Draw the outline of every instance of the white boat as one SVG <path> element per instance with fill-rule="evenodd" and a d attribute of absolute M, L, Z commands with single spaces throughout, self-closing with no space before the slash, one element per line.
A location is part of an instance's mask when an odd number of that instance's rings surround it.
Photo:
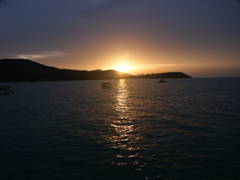
<path fill-rule="evenodd" d="M 109 81 L 105 81 L 104 83 L 103 81 L 101 87 L 104 88 L 111 88 L 111 82 Z"/>
<path fill-rule="evenodd" d="M 0 85 L 0 94 L 4 94 L 2 95 L 7 94 L 14 93 L 16 90 L 16 88 L 12 88 L 8 85 Z"/>
<path fill-rule="evenodd" d="M 160 78 L 159 83 L 163 83 L 168 82 L 166 80 L 162 79 L 161 80 Z"/>

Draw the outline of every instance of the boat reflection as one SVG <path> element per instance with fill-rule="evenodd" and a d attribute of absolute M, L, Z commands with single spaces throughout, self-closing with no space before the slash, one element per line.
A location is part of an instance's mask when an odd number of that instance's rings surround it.
<path fill-rule="evenodd" d="M 130 112 L 129 105 L 130 102 L 128 88 L 126 83 L 125 80 L 119 80 L 118 85 L 118 92 L 116 96 L 116 102 L 115 109 L 118 115 L 118 118 L 111 123 L 111 128 L 114 128 L 114 134 L 109 139 L 111 143 L 112 141 L 112 148 L 116 148 L 116 157 L 115 162 L 111 162 L 118 165 L 128 165 L 130 164 L 135 165 L 139 163 L 136 160 L 138 154 L 137 150 L 139 149 L 136 144 L 137 140 L 139 139 L 136 132 L 136 128 L 132 120 Z"/>

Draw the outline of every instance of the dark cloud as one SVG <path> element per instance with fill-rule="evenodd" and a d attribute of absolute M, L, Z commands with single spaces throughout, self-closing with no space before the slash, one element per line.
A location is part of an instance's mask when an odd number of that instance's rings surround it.
<path fill-rule="evenodd" d="M 25 41 L 25 43 L 39 42 L 40 43 L 46 40 L 53 40 L 46 43 L 46 47 L 53 46 L 61 41 L 66 43 L 73 39 L 85 42 L 85 39 L 98 38 L 109 36 L 128 36 L 128 38 L 135 36 L 142 36 L 142 38 L 158 39 L 165 38 L 177 40 L 176 38 L 192 39 L 213 38 L 212 34 L 219 33 L 219 35 L 225 35 L 226 29 L 234 29 L 235 23 L 238 17 L 232 17 L 231 13 L 227 14 L 223 7 L 225 2 L 220 0 L 220 6 L 214 10 L 210 9 L 217 6 L 215 1 L 205 2 L 191 2 L 184 0 L 180 2 L 178 1 L 151 1 L 147 2 L 142 0 L 126 0 L 106 1 L 96 4 L 85 1 L 79 2 L 70 1 L 67 3 L 61 0 L 59 1 L 35 1 L 19 4 L 17 11 L 7 16 L 11 19 L 5 19 L 3 23 L 5 27 L 2 31 L 7 35 L 14 34 L 14 36 L 8 36 L 11 39 L 19 38 L 20 42 Z"/>

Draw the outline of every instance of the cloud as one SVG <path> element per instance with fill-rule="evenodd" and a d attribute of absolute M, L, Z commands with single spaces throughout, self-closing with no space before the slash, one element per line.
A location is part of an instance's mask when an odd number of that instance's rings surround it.
<path fill-rule="evenodd" d="M 68 53 L 58 52 L 45 52 L 47 53 L 37 54 L 18 54 L 14 55 L 13 59 L 14 58 L 21 59 L 29 59 L 34 60 L 38 59 L 51 58 L 62 56 L 68 55 L 66 54 Z"/>
<path fill-rule="evenodd" d="M 148 68 L 152 69 L 160 67 L 166 67 L 177 66 L 181 66 L 185 64 L 144 64 L 142 65 L 138 65 L 129 67 L 132 69 L 136 69 L 134 70 L 139 69 L 150 69 Z"/>

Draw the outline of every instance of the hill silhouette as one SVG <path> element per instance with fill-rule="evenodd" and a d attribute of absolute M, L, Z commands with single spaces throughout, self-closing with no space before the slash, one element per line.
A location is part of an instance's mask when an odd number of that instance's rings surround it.
<path fill-rule="evenodd" d="M 27 59 L 2 59 L 0 62 L 0 82 L 21 81 L 57 81 L 80 80 L 91 80 L 104 79 L 137 78 L 192 78 L 184 73 L 177 72 L 173 73 L 164 73 L 152 75 L 133 76 L 127 73 L 122 73 L 115 70 L 108 70 L 104 71 L 100 70 L 89 71 L 83 70 L 77 70 L 61 69 L 54 67 L 47 66 Z"/>

